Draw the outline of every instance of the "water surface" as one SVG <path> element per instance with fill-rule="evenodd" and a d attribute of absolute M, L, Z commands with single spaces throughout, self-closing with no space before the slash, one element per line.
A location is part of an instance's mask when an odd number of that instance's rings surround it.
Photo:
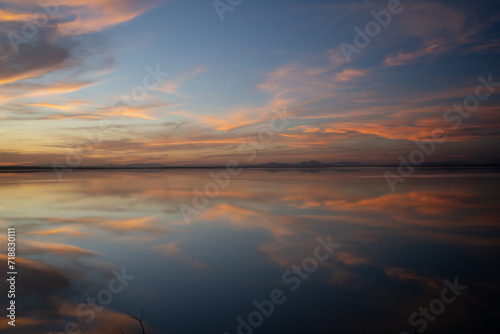
<path fill-rule="evenodd" d="M 206 185 L 212 181 L 209 170 L 131 171 L 88 171 L 69 174 L 62 183 L 51 173 L 0 173 L 0 222 L 5 232 L 8 226 L 15 226 L 18 240 L 17 325 L 13 330 L 3 319 L 0 328 L 4 333 L 79 333 L 140 333 L 140 325 L 126 313 L 139 317 L 143 309 L 146 333 L 397 333 L 424 329 L 428 333 L 486 333 L 498 320 L 500 227 L 500 174 L 494 170 L 458 170 L 436 169 L 421 170 L 391 193 L 382 175 L 384 170 L 374 168 L 352 169 L 313 170 L 245 170 L 231 178 L 226 186 L 213 189 L 213 197 L 194 208 L 195 188 L 203 194 Z M 319 238 L 338 244 L 331 255 L 323 248 L 316 252 L 326 260 L 313 261 Z M 121 285 L 114 277 L 113 270 L 132 276 Z M 468 287 L 453 294 L 445 281 Z M 186 219 L 178 209 L 188 207 L 197 213 Z M 419 308 L 430 308 L 439 314 L 420 315 Z M 293 273 L 294 266 L 310 266 L 299 273 Z M 261 303 L 274 297 L 278 304 Z M 6 248 L 6 238 L 2 238 L 1 247 Z M 7 292 L 2 284 L 2 301 Z M 265 308 L 259 312 L 255 302 Z"/>

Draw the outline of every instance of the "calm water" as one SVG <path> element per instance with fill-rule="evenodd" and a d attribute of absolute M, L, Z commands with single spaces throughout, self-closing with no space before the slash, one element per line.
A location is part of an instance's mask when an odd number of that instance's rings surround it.
<path fill-rule="evenodd" d="M 2 319 L 0 330 L 6 333 L 79 333 L 140 333 L 140 325 L 126 313 L 140 318 L 142 309 L 146 333 L 246 333 L 397 333 L 424 329 L 428 333 L 486 333 L 488 328 L 496 328 L 499 319 L 500 191 L 500 173 L 490 170 L 422 170 L 391 193 L 379 169 L 337 170 L 287 171 L 246 170 L 231 179 L 226 187 L 187 220 L 179 213 L 179 207 L 193 206 L 194 188 L 202 190 L 211 179 L 207 170 L 148 172 L 78 172 L 65 176 L 65 182 L 58 182 L 52 173 L 0 173 L 0 221 L 4 235 L 8 225 L 17 227 L 18 274 L 16 287 L 17 325 L 14 330 Z M 4 310 L 7 291 L 2 283 L 2 306 Z M 6 237 L 2 237 L 0 247 L 6 249 Z M 123 270 L 127 276 L 117 280 Z"/>

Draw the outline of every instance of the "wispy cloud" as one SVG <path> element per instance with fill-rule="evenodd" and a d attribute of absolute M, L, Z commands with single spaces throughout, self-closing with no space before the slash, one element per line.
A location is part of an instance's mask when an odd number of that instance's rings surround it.
<path fill-rule="evenodd" d="M 174 95 L 179 95 L 179 88 L 183 86 L 188 80 L 194 77 L 200 73 L 206 72 L 209 66 L 199 66 L 191 71 L 180 75 L 175 78 L 171 79 L 164 80 L 161 85 L 154 90 L 160 91 Z"/>

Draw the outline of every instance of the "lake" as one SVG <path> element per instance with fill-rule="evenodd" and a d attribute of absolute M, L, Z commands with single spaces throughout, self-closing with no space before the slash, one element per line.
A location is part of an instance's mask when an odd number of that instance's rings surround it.
<path fill-rule="evenodd" d="M 500 314 L 498 303 L 500 292 L 498 258 L 500 254 L 500 173 L 498 169 L 422 168 L 391 192 L 380 168 L 329 168 L 293 170 L 245 170 L 232 174 L 221 174 L 222 170 L 112 171 L 81 171 L 66 175 L 60 183 L 52 172 L 0 173 L 0 223 L 5 234 L 0 243 L 1 249 L 7 249 L 7 227 L 16 227 L 16 328 L 7 325 L 5 315 L 0 325 L 3 333 L 141 333 L 140 317 L 146 333 L 229 333 L 412 333 L 416 330 L 431 333 L 486 333 L 497 324 Z M 1 300 L 6 300 L 7 290 L 3 283 Z"/>

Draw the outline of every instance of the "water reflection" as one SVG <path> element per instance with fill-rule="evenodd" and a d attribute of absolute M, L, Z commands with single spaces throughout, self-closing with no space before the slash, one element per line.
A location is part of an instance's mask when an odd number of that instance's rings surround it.
<path fill-rule="evenodd" d="M 379 169 L 363 169 L 356 171 L 318 170 L 314 172 L 246 170 L 234 178 L 188 225 L 177 208 L 182 204 L 192 205 L 194 187 L 200 189 L 210 180 L 208 171 L 128 172 L 77 172 L 61 184 L 49 173 L 0 174 L 0 225 L 16 225 L 18 238 L 18 317 L 15 330 L 2 321 L 0 329 L 8 333 L 33 333 L 64 332 L 66 326 L 89 333 L 137 333 L 140 327 L 126 314 L 138 315 L 145 309 L 144 321 L 147 333 L 237 333 L 238 317 L 245 317 L 256 309 L 252 302 L 269 299 L 272 289 L 282 289 L 287 302 L 276 306 L 274 313 L 253 331 L 257 333 L 384 333 L 416 330 L 424 327 L 409 325 L 408 316 L 439 296 L 445 285 L 442 280 L 457 278 L 469 287 L 433 321 L 428 321 L 427 331 L 437 333 L 484 331 L 498 318 L 498 287 L 499 223 L 498 215 L 500 174 L 490 170 L 468 171 L 422 171 L 399 186 L 397 194 L 390 192 Z M 294 292 L 282 280 L 282 273 L 311 256 L 319 237 L 329 236 L 341 245 L 328 261 L 323 262 Z M 112 270 L 122 269 L 136 277 L 101 310 L 97 295 L 114 277 Z M 97 304 L 89 307 L 89 298 Z M 6 247 L 4 237 L 0 246 Z"/>

